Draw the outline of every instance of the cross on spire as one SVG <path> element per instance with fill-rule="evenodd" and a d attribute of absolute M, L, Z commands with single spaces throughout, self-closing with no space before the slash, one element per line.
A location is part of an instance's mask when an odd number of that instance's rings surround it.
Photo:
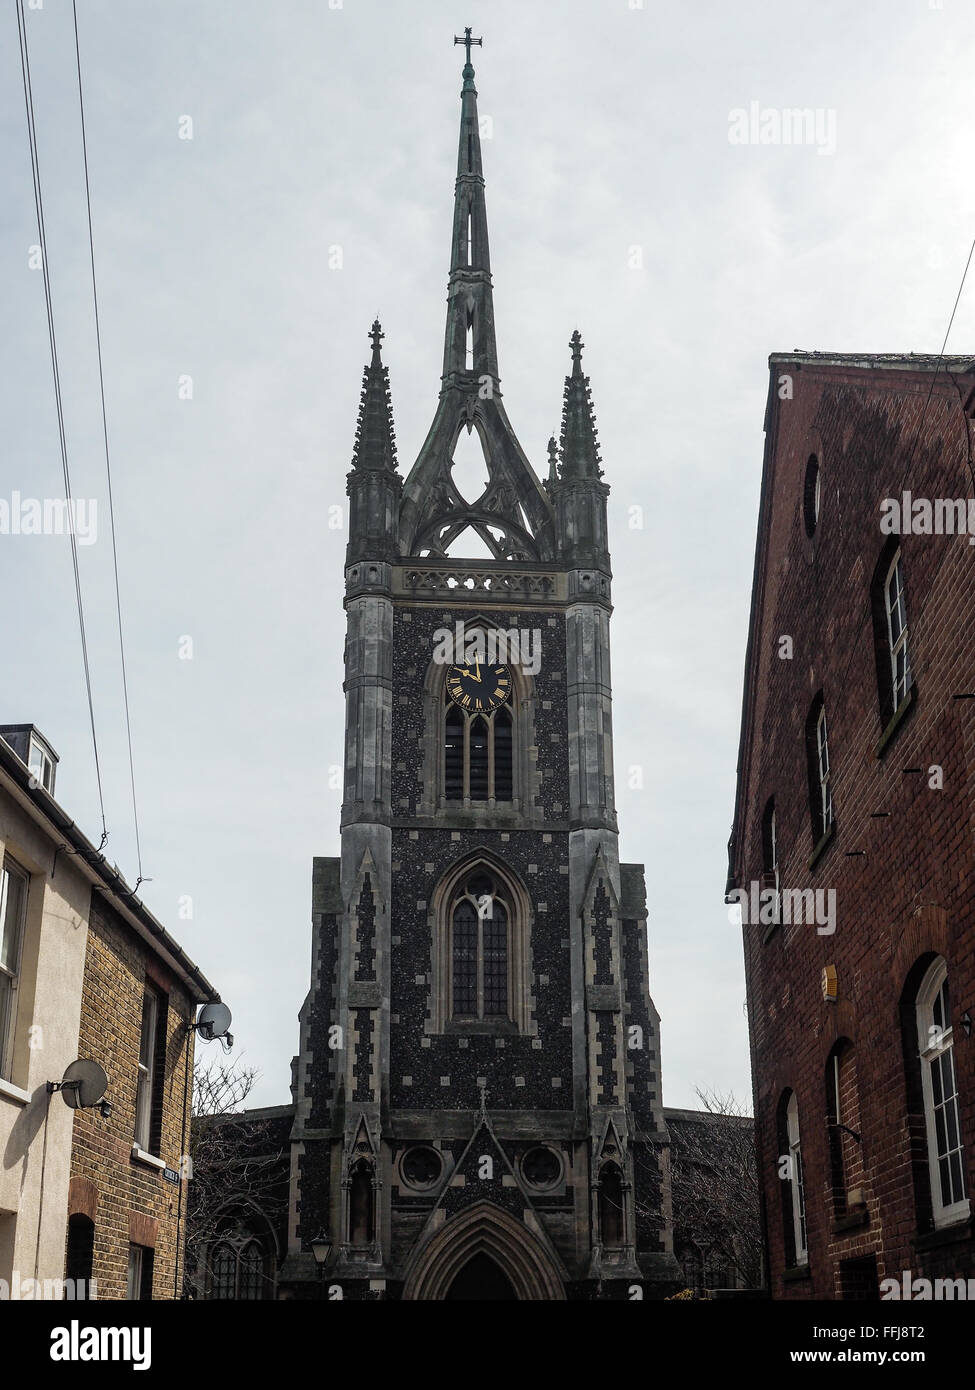
<path fill-rule="evenodd" d="M 483 46 L 483 38 L 472 38 L 472 29 L 469 25 L 465 30 L 464 37 L 454 36 L 454 45 L 460 44 L 464 44 L 466 49 L 466 65 L 471 66 L 471 49 L 472 45 Z"/>

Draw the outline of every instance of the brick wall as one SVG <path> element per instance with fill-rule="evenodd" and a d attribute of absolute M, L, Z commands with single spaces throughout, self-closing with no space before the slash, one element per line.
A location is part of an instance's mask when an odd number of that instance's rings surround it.
<path fill-rule="evenodd" d="M 163 1081 L 161 1114 L 157 1121 L 162 1137 L 156 1156 L 177 1171 L 187 1146 L 183 1137 L 184 1097 L 187 1126 L 191 1109 L 193 1033 L 185 1028 L 194 1011 L 187 993 L 113 909 L 95 892 L 92 899 L 81 1016 L 79 1055 L 99 1061 L 107 1072 L 111 1116 L 104 1120 L 96 1108 L 75 1113 L 72 1161 L 72 1193 L 78 1209 L 95 1220 L 94 1273 L 100 1299 L 126 1298 L 129 1243 L 154 1248 L 152 1298 L 173 1299 L 182 1277 L 177 1274 L 177 1242 L 181 1268 L 184 1244 L 178 1229 L 185 1216 L 185 1182 L 169 1183 L 158 1168 L 132 1158 L 143 1001 L 147 980 L 167 999 L 164 1055 L 160 1047 Z"/>
<path fill-rule="evenodd" d="M 969 424 L 962 407 L 973 381 L 943 371 L 932 387 L 932 372 L 787 363 L 774 369 L 739 790 L 732 863 L 739 887 L 762 879 L 762 811 L 774 796 L 782 887 L 836 890 L 836 934 L 822 936 L 810 925 L 744 928 L 758 1152 L 767 1214 L 773 1296 L 832 1298 L 865 1286 L 860 1260 L 875 1255 L 880 1279 L 908 1270 L 929 1277 L 975 1274 L 970 1226 L 932 1240 L 930 1213 L 918 1199 L 918 1174 L 924 1170 L 923 1138 L 902 1041 L 902 995 L 913 968 L 928 955 L 944 955 L 948 965 L 969 1194 L 975 1186 L 975 1045 L 959 1023 L 966 1008 L 975 1011 L 975 876 L 972 871 L 972 757 L 975 750 L 975 701 L 954 698 L 975 689 L 975 550 L 964 537 L 909 535 L 901 542 L 916 700 L 886 746 L 878 752 L 886 722 L 879 695 L 869 588 L 886 538 L 880 531 L 880 502 L 909 488 L 917 498 L 967 498 L 972 488 Z M 809 1265 L 806 1278 L 787 1279 L 776 1112 L 786 1087 L 798 1096 L 807 1207 Z M 822 689 L 827 710 L 836 830 L 814 865 L 804 727 L 811 701 Z M 842 1119 L 861 1138 L 840 1140 L 848 1184 L 863 1187 L 865 1212 L 837 1219 L 826 1116 L 828 1055 L 842 1037 L 854 1044 L 841 1076 Z M 822 515 L 811 539 L 803 523 L 803 483 L 809 455 L 818 456 L 822 472 Z M 838 1001 L 825 1002 L 820 977 L 827 963 L 838 971 Z M 777 377 L 792 375 L 793 399 L 778 400 Z M 943 790 L 928 786 L 931 766 L 943 767 Z M 780 657 L 782 636 L 793 638 L 793 659 Z"/>

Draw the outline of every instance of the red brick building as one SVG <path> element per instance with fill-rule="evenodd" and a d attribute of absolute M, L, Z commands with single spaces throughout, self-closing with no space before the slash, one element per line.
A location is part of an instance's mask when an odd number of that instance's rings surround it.
<path fill-rule="evenodd" d="M 742 905 L 757 1147 L 773 1298 L 877 1298 L 884 1278 L 975 1276 L 970 1206 L 975 1150 L 975 874 L 972 815 L 975 768 L 975 513 L 972 452 L 975 366 L 973 359 L 792 353 L 772 355 L 734 822 L 729 850 L 728 899 Z"/>

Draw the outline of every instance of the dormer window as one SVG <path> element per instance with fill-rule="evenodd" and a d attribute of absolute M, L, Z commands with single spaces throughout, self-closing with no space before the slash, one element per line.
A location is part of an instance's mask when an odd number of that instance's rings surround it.
<path fill-rule="evenodd" d="M 31 772 L 38 782 L 48 793 L 53 795 L 56 763 L 50 749 L 34 731 L 30 736 L 28 763 Z"/>
<path fill-rule="evenodd" d="M 53 796 L 54 792 L 58 756 L 49 743 L 33 724 L 0 725 L 0 737 L 29 769 L 32 776 L 32 787 L 41 787 Z"/>

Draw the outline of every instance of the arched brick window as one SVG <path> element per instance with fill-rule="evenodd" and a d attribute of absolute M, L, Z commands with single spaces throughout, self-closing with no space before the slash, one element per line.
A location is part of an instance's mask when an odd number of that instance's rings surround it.
<path fill-rule="evenodd" d="M 907 1057 L 915 1076 L 920 1083 L 920 1100 L 923 1107 L 931 1217 L 936 1228 L 966 1219 L 970 1212 L 966 1175 L 966 1159 L 961 1131 L 960 1101 L 955 1056 L 953 1026 L 947 964 L 942 956 L 931 960 L 917 985 L 914 997 L 914 1047 Z"/>
<path fill-rule="evenodd" d="M 827 1059 L 825 1072 L 826 1114 L 833 1212 L 837 1219 L 848 1215 L 851 1191 L 859 1190 L 863 1173 L 856 1057 L 852 1041 L 842 1037 L 832 1048 Z"/>
<path fill-rule="evenodd" d="M 794 1091 L 786 1090 L 780 1099 L 777 1114 L 777 1126 L 779 1151 L 778 1166 L 783 1207 L 783 1228 L 786 1264 L 792 1268 L 808 1263 L 805 1192 L 799 1119 L 798 1099 Z"/>
<path fill-rule="evenodd" d="M 809 800 L 813 842 L 814 848 L 831 831 L 835 819 L 834 810 L 832 768 L 826 710 L 823 693 L 819 692 L 813 701 L 807 718 L 805 733 L 809 787 Z"/>
<path fill-rule="evenodd" d="M 904 559 L 899 536 L 891 536 L 881 552 L 871 584 L 871 609 L 881 722 L 884 727 L 912 696 L 914 681 L 912 669 Z"/>

